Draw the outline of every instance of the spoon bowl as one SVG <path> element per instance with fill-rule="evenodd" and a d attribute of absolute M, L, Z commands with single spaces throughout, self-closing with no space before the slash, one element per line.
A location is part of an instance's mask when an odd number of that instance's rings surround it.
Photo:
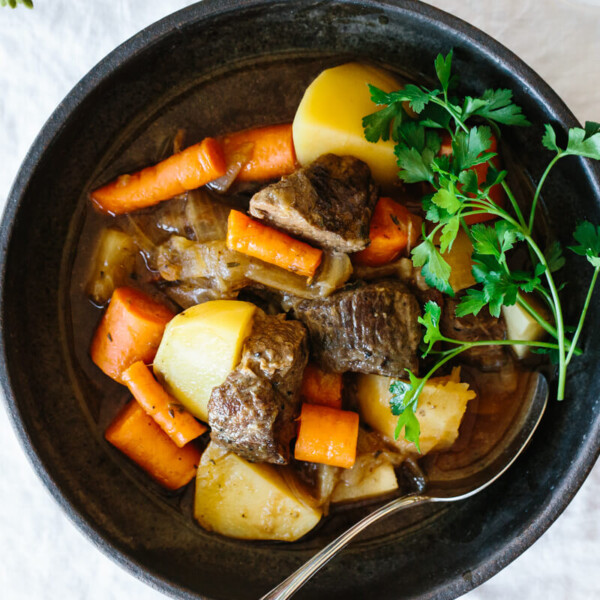
<path fill-rule="evenodd" d="M 428 477 L 426 493 L 415 493 L 396 498 L 380 507 L 362 519 L 335 539 L 276 587 L 260 599 L 263 600 L 284 600 L 290 597 L 359 534 L 374 523 L 405 508 L 418 504 L 461 501 L 482 491 L 493 483 L 508 470 L 527 446 L 542 419 L 547 403 L 549 393 L 548 384 L 544 376 L 539 373 L 531 373 L 526 382 L 527 389 L 523 395 L 526 401 L 522 403 L 508 430 L 501 440 L 489 453 L 470 465 L 452 470 L 437 470 L 434 462 L 426 474 L 433 473 L 433 478 Z"/>

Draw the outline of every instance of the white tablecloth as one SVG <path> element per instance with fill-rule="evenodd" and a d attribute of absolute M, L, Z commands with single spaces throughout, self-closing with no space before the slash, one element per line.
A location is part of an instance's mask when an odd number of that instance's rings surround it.
<path fill-rule="evenodd" d="M 3 204 L 14 176 L 33 139 L 56 105 L 83 75 L 108 52 L 142 28 L 173 11 L 193 3 L 188 0 L 35 0 L 35 10 L 0 8 L 0 199 Z M 128 600 L 162 598 L 161 594 L 145 586 L 110 561 L 77 531 L 36 478 L 16 439 L 4 411 L 0 409 L 0 597 L 7 600 L 40 599 Z M 600 120 L 600 0 L 436 0 L 429 3 L 460 16 L 503 42 L 542 75 L 582 120 Z M 599 464 L 564 514 L 542 539 L 500 574 L 466 596 L 470 600 L 490 600 L 514 598 L 521 600 L 589 600 L 600 597 L 600 468 Z"/>

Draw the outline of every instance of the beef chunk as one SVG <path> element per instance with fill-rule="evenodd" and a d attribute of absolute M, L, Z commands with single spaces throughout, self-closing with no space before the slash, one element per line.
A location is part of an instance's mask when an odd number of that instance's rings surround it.
<path fill-rule="evenodd" d="M 298 394 L 308 356 L 308 345 L 306 329 L 302 324 L 296 321 L 286 321 L 283 314 L 273 316 L 265 315 L 262 311 L 255 317 L 252 333 L 245 342 L 241 361 L 241 365 L 249 368 L 256 374 L 269 380 L 275 389 L 286 397 L 293 397 Z"/>
<path fill-rule="evenodd" d="M 300 398 L 299 394 L 302 376 L 308 359 L 307 335 L 304 326 L 296 321 L 286 321 L 282 315 L 269 316 L 257 310 L 251 334 L 244 343 L 241 361 L 237 368 L 229 374 L 224 383 L 214 388 L 208 405 L 209 423 L 212 429 L 211 439 L 250 461 L 286 464 L 289 460 L 290 442 L 295 433 L 294 421 L 300 410 Z"/>
<path fill-rule="evenodd" d="M 342 290 L 323 300 L 303 300 L 296 302 L 292 310 L 295 317 L 306 325 L 309 331 L 311 351 L 316 361 L 326 369 L 337 372 L 350 371 L 400 377 L 406 368 L 417 372 L 418 362 L 416 353 L 421 337 L 421 331 L 417 319 L 420 315 L 418 302 L 402 283 L 390 280 L 359 285 L 354 288 Z"/>
<path fill-rule="evenodd" d="M 503 320 L 493 317 L 485 307 L 478 315 L 469 315 L 458 318 L 455 313 L 459 299 L 446 298 L 442 312 L 440 324 L 440 331 L 447 337 L 463 341 L 480 341 L 506 338 L 506 327 Z M 499 370 L 507 363 L 508 357 L 503 346 L 481 346 L 461 353 L 461 360 L 485 371 L 494 371 Z"/>
<path fill-rule="evenodd" d="M 353 157 L 329 154 L 320 157 L 307 167 L 303 168 L 256 193 L 250 201 L 250 214 L 323 247 L 343 252 L 355 252 L 363 249 L 369 244 L 369 225 L 378 196 L 377 189 L 372 179 L 369 167 L 363 162 Z"/>
<path fill-rule="evenodd" d="M 256 462 L 268 462 L 285 465 L 289 459 L 289 443 L 294 434 L 293 415 L 295 411 L 283 395 L 277 392 L 269 380 L 257 375 L 248 367 L 240 367 L 231 372 L 223 384 L 213 389 L 209 403 L 209 423 L 212 429 L 210 438 L 248 460 Z"/>

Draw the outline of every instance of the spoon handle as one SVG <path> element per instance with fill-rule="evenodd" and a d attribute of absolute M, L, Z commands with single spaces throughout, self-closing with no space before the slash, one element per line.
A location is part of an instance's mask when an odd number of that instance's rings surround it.
<path fill-rule="evenodd" d="M 330 543 L 276 587 L 266 594 L 259 600 L 284 600 L 290 598 L 307 581 L 354 538 L 358 534 L 375 522 L 408 506 L 429 501 L 430 497 L 414 495 L 410 495 L 395 499 L 379 508 L 359 521 Z"/>

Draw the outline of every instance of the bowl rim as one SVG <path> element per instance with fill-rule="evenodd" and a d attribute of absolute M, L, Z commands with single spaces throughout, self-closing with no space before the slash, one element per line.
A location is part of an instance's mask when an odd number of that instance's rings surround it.
<path fill-rule="evenodd" d="M 4 313 L 7 257 L 20 201 L 53 139 L 58 135 L 75 110 L 122 65 L 161 41 L 183 25 L 194 23 L 246 9 L 286 4 L 291 0 L 203 0 L 179 10 L 146 27 L 118 46 L 94 66 L 72 89 L 57 106 L 36 137 L 27 153 L 11 187 L 3 212 L 0 233 L 0 315 Z M 38 455 L 18 405 L 7 364 L 7 349 L 10 345 L 0 316 L 0 383 L 2 387 L 4 404 L 14 431 L 34 471 L 54 499 L 78 529 L 103 553 L 140 580 L 162 593 L 179 598 L 202 598 L 206 597 L 149 570 L 128 552 L 107 541 L 104 532 L 76 508 L 74 503 L 59 487 L 52 473 L 52 465 Z M 458 572 L 442 587 L 432 590 L 426 597 L 450 600 L 482 584 L 514 560 L 535 542 L 564 511 L 589 474 L 600 454 L 600 418 L 594 430 L 583 439 L 576 460 L 569 466 L 569 476 L 562 479 L 548 502 L 541 506 L 528 522 L 537 525 L 527 527 L 522 534 L 479 562 L 472 570 L 469 578 Z M 458 17 L 418 0 L 334 0 L 339 4 L 360 5 L 373 8 L 385 8 L 430 22 L 435 21 L 453 30 L 476 46 L 478 51 L 490 58 L 499 58 L 501 66 L 510 63 L 510 72 L 518 75 L 538 104 L 543 104 L 554 120 L 572 127 L 581 125 L 553 89 L 514 53 L 492 37 Z M 600 168 L 595 168 L 589 160 L 580 160 L 580 166 L 594 189 L 596 196 L 600 198 Z M 303 4 L 320 4 L 318 0 L 296 0 Z"/>

